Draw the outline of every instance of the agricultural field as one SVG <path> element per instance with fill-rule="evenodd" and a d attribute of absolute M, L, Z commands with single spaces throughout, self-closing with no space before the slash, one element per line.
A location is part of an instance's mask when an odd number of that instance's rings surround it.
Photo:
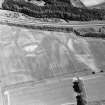
<path fill-rule="evenodd" d="M 23 77 L 27 82 L 27 77 L 28 77 L 29 80 L 35 79 L 36 81 L 39 80 L 56 77 L 68 75 L 72 76 L 81 74 L 85 75 L 89 75 L 93 72 L 99 72 L 103 70 L 104 71 L 105 60 L 104 49 L 104 43 L 105 45 L 104 39 L 86 38 L 79 37 L 75 35 L 76 34 L 72 32 L 70 33 L 57 32 L 49 31 L 43 31 L 30 29 L 20 28 L 12 26 L 4 25 L 0 25 L 0 50 L 1 48 L 0 57 L 0 73 L 1 77 L 7 76 L 6 77 L 9 81 L 8 77 L 10 74 L 10 82 L 12 82 L 11 79 L 16 77 L 13 76 L 18 74 L 17 79 L 19 79 L 18 76 Z M 24 74 L 28 76 L 23 76 Z"/>
<path fill-rule="evenodd" d="M 56 0 L 51 0 L 43 0 L 47 3 L 43 4 L 45 2 L 39 1 L 40 3 L 33 1 L 10 0 L 6 0 L 3 5 L 3 7 L 0 11 L 0 105 L 62 105 L 105 105 L 105 91 L 104 93 L 105 76 L 105 20 L 104 22 L 105 16 L 104 10 L 98 9 L 87 9 L 82 3 L 78 1 L 68 0 Z M 63 7 L 62 6 L 63 3 L 67 3 Z M 1 10 L 5 8 L 7 10 Z M 55 12 L 56 9 L 59 12 Z"/>

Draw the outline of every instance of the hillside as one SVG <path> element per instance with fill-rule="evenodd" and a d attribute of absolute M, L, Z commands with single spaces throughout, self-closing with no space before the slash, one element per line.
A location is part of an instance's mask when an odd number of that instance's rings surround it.
<path fill-rule="evenodd" d="M 88 7 L 90 8 L 94 8 L 101 9 L 105 9 L 105 3 L 102 3 L 94 6 Z"/>
<path fill-rule="evenodd" d="M 39 18 L 53 18 L 64 19 L 66 21 L 71 21 L 69 20 L 76 21 L 83 21 L 100 20 L 105 20 L 105 11 L 100 10 L 96 9 L 86 9 L 78 7 L 74 7 L 70 1 L 68 0 L 63 1 L 61 0 L 62 1 L 58 0 L 56 1 L 52 0 L 50 3 L 50 0 L 46 2 L 44 6 L 39 6 L 35 4 L 27 2 L 23 0 L 22 1 L 20 0 L 17 1 L 13 0 L 5 0 L 3 4 L 2 3 L 2 8 L 5 10 L 15 11 L 16 12 L 20 12 L 32 17 Z"/>

